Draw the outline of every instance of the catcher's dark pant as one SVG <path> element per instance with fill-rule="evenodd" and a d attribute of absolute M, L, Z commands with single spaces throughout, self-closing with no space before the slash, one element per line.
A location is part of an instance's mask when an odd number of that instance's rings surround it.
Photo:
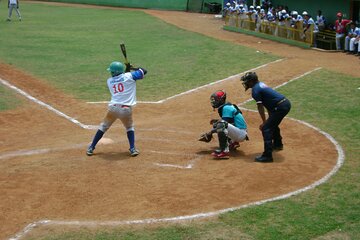
<path fill-rule="evenodd" d="M 264 151 L 263 155 L 268 157 L 272 156 L 272 154 L 273 146 L 278 147 L 278 146 L 282 146 L 282 139 L 279 126 L 284 117 L 287 115 L 291 108 L 291 104 L 289 100 L 287 98 L 286 100 L 281 102 L 273 111 L 269 111 L 269 116 L 264 125 L 262 129 L 262 133 L 264 142 Z"/>

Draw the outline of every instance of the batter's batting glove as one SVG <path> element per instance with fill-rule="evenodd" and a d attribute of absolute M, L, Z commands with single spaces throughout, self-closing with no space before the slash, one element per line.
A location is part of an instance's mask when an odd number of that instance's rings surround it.
<path fill-rule="evenodd" d="M 130 72 L 133 67 L 130 63 L 126 63 L 125 65 L 126 67 L 125 72 Z"/>

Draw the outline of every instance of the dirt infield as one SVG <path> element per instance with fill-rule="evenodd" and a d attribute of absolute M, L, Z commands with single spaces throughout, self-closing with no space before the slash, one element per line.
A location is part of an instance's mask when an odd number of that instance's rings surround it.
<path fill-rule="evenodd" d="M 254 157 L 262 151 L 263 144 L 258 127 L 260 119 L 256 112 L 244 111 L 249 127 L 250 141 L 242 144 L 239 150 L 232 155 L 229 161 L 213 161 L 209 155 L 217 142 L 207 144 L 195 141 L 199 134 L 209 129 L 208 120 L 217 116 L 209 106 L 209 95 L 218 88 L 226 89 L 232 102 L 240 103 L 250 98 L 249 92 L 245 93 L 237 78 L 233 79 L 157 104 L 140 104 L 135 108 L 136 138 L 141 154 L 135 158 L 130 158 L 127 151 L 128 146 L 125 133 L 119 122 L 107 132 L 105 144 L 99 145 L 94 156 L 88 158 L 84 152 L 95 131 L 82 128 L 42 106 L 26 99 L 22 108 L 0 113 L 0 143 L 0 238 L 4 239 L 14 235 L 30 223 L 44 219 L 67 221 L 73 220 L 84 221 L 130 220 L 173 217 L 216 211 L 274 197 L 303 188 L 322 178 L 334 168 L 338 155 L 334 145 L 321 133 L 301 123 L 288 119 L 282 123 L 285 150 L 274 154 L 275 162 L 270 164 L 260 164 L 253 161 Z M 353 68 L 354 57 L 336 53 L 328 53 L 302 49 L 222 30 L 222 22 L 211 15 L 145 10 L 149 13 L 179 27 L 281 56 L 283 60 L 265 66 L 257 70 L 260 78 L 273 87 L 320 67 L 360 77 L 360 73 Z M 106 105 L 93 105 L 82 102 L 55 89 L 41 80 L 0 62 L 0 77 L 39 100 L 85 124 L 98 125 L 106 111 Z M 335 60 L 343 62 L 338 64 Z"/>

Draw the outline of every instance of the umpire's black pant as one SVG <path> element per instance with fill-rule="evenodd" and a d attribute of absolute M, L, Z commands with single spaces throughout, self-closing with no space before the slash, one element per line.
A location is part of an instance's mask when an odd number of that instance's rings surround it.
<path fill-rule="evenodd" d="M 271 111 L 269 111 L 269 116 L 264 125 L 263 124 L 262 132 L 264 143 L 264 151 L 263 155 L 268 157 L 272 156 L 273 146 L 275 147 L 282 146 L 282 139 L 279 126 L 284 117 L 287 115 L 291 108 L 291 104 L 289 100 L 287 98 L 285 101 L 281 101 L 281 103 L 277 105 L 277 107 Z"/>

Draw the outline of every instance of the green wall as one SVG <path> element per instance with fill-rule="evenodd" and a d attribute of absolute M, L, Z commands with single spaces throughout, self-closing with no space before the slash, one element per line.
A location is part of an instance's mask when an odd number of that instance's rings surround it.
<path fill-rule="evenodd" d="M 50 0 L 48 1 L 59 2 L 77 3 L 90 4 L 99 5 L 114 6 L 123 7 L 138 8 L 161 9 L 174 10 L 185 11 L 187 6 L 187 0 L 130 0 L 132 1 L 126 0 Z"/>
<path fill-rule="evenodd" d="M 89 4 L 111 6 L 136 8 L 156 9 L 169 10 L 187 11 L 188 10 L 194 12 L 206 12 L 209 10 L 201 4 L 205 2 L 217 3 L 221 4 L 223 0 L 130 0 L 72 0 L 49 0 L 47 1 L 59 2 L 76 3 Z"/>
<path fill-rule="evenodd" d="M 304 11 L 306 11 L 315 19 L 318 10 L 321 10 L 323 14 L 326 19 L 328 24 L 334 24 L 336 17 L 336 12 L 341 12 L 344 14 L 344 18 L 349 18 L 350 12 L 350 0 L 291 0 L 293 1 L 287 0 L 274 0 L 272 1 L 275 6 L 280 5 L 288 6 L 290 11 L 295 10 L 300 14 Z"/>

